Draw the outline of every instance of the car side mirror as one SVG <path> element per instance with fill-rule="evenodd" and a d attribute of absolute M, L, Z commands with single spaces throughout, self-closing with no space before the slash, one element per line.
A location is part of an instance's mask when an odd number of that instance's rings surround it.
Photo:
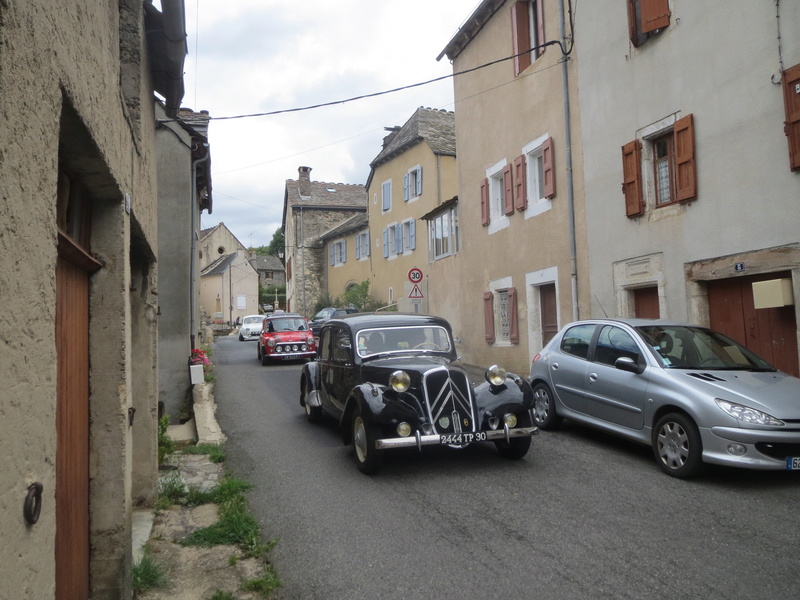
<path fill-rule="evenodd" d="M 614 365 L 617 369 L 628 372 L 636 374 L 641 374 L 644 370 L 644 365 L 639 365 L 639 363 L 628 357 L 620 357 L 615 361 Z"/>

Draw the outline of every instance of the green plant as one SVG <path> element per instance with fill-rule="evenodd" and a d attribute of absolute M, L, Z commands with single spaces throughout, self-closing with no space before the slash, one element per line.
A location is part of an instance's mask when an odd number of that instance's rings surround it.
<path fill-rule="evenodd" d="M 226 455 L 223 446 L 218 444 L 197 444 L 192 446 L 186 446 L 181 450 L 186 454 L 205 454 L 209 455 L 209 460 L 214 463 L 220 463 L 226 461 Z"/>
<path fill-rule="evenodd" d="M 235 600 L 235 596 L 230 592 L 225 592 L 218 590 L 211 596 L 210 600 Z"/>
<path fill-rule="evenodd" d="M 184 482 L 177 473 L 170 477 L 161 478 L 158 483 L 158 497 L 155 504 L 157 509 L 162 510 L 169 508 L 173 504 L 181 504 L 187 492 Z"/>
<path fill-rule="evenodd" d="M 154 561 L 149 552 L 146 550 L 140 561 L 135 564 L 132 569 L 132 583 L 134 592 L 137 594 L 150 589 L 167 587 L 170 584 L 169 579 L 164 569 Z"/>
<path fill-rule="evenodd" d="M 158 463 L 159 465 L 163 464 L 165 457 L 175 451 L 175 442 L 168 436 L 169 418 L 167 415 L 163 415 L 159 420 L 158 425 Z"/>
<path fill-rule="evenodd" d="M 265 565 L 264 573 L 261 577 L 249 580 L 243 583 L 242 588 L 247 591 L 256 591 L 265 598 L 274 590 L 281 586 L 281 581 L 270 564 Z"/>

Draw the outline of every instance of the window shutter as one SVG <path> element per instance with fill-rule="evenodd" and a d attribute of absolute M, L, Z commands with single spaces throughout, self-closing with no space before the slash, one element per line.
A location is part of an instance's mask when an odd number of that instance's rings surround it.
<path fill-rule="evenodd" d="M 695 153 L 693 115 L 691 114 L 675 122 L 674 130 L 674 140 L 677 175 L 677 201 L 685 201 L 695 199 L 697 195 L 697 179 Z"/>
<path fill-rule="evenodd" d="M 483 298 L 484 306 L 485 332 L 485 341 L 490 344 L 494 343 L 495 339 L 494 310 L 494 294 L 491 292 L 484 292 Z"/>
<path fill-rule="evenodd" d="M 388 228 L 383 230 L 383 252 L 384 258 L 388 258 L 389 254 L 389 232 Z"/>
<path fill-rule="evenodd" d="M 525 155 L 521 155 L 514 160 L 514 171 L 513 175 L 514 191 L 514 203 L 516 210 L 523 211 L 527 208 L 526 167 L 526 159 Z"/>
<path fill-rule="evenodd" d="M 503 200 L 504 208 L 504 214 L 508 216 L 514 214 L 514 191 L 512 171 L 512 164 L 507 164 L 503 169 L 503 178 L 504 196 Z"/>
<path fill-rule="evenodd" d="M 544 18 L 544 0 L 537 0 L 536 6 L 537 14 L 537 44 L 540 45 L 545 43 Z M 540 47 L 536 53 L 537 57 L 542 55 L 547 47 Z"/>
<path fill-rule="evenodd" d="M 417 196 L 421 196 L 422 192 L 422 168 L 418 166 L 417 170 L 416 187 L 416 194 Z"/>
<path fill-rule="evenodd" d="M 641 152 L 640 143 L 638 139 L 629 143 L 622 147 L 623 171 L 623 181 L 622 188 L 625 198 L 626 216 L 631 217 L 643 214 L 644 210 L 642 191 L 641 164 L 640 156 Z"/>
<path fill-rule="evenodd" d="M 556 195 L 555 171 L 553 146 L 554 146 L 553 138 L 549 137 L 544 143 L 542 147 L 543 168 L 544 190 L 544 197 L 551 199 Z"/>
<path fill-rule="evenodd" d="M 513 344 L 519 344 L 519 325 L 517 305 L 517 297 L 516 288 L 509 288 L 508 291 L 509 313 L 510 325 L 510 342 Z"/>
<path fill-rule="evenodd" d="M 784 71 L 782 75 L 786 118 L 784 129 L 785 133 L 788 138 L 790 163 L 790 167 L 791 171 L 800 171 L 800 86 L 800 63 Z"/>
<path fill-rule="evenodd" d="M 524 54 L 519 54 L 531 48 L 531 37 L 529 28 L 528 7 L 528 1 L 518 1 L 511 6 L 512 28 L 512 36 L 514 71 L 515 75 L 518 75 L 531 65 L 531 55 L 529 51 Z"/>
<path fill-rule="evenodd" d="M 341 245 L 341 262 L 344 263 L 346 262 L 346 253 L 347 255 L 346 246 L 346 242 L 342 240 Z"/>
<path fill-rule="evenodd" d="M 367 229 L 365 238 L 366 240 L 364 251 L 365 256 L 370 256 L 371 252 L 371 246 L 370 233 Z"/>
<path fill-rule="evenodd" d="M 396 254 L 402 254 L 404 250 L 403 245 L 403 232 L 402 225 L 398 225 L 394 227 L 395 249 Z"/>
<path fill-rule="evenodd" d="M 403 181 L 403 195 L 404 201 L 408 202 L 410 198 L 409 181 L 409 173 L 405 173 Z"/>
<path fill-rule="evenodd" d="M 359 260 L 361 256 L 361 235 L 357 234 L 355 238 L 355 256 L 356 260 Z"/>
<path fill-rule="evenodd" d="M 642 33 L 649 33 L 668 26 L 670 22 L 669 0 L 640 0 L 641 27 Z"/>
<path fill-rule="evenodd" d="M 331 244 L 330 249 L 329 247 L 330 260 L 330 264 L 332 267 L 335 263 L 335 258 L 336 254 L 335 253 L 336 251 L 335 244 Z"/>
<path fill-rule="evenodd" d="M 490 221 L 489 200 L 489 185 L 488 178 L 483 178 L 485 179 L 481 182 L 480 191 L 481 213 L 481 221 L 483 226 L 488 226 Z"/>
<path fill-rule="evenodd" d="M 413 251 L 416 247 L 416 233 L 415 220 L 411 220 L 409 223 L 409 249 Z"/>

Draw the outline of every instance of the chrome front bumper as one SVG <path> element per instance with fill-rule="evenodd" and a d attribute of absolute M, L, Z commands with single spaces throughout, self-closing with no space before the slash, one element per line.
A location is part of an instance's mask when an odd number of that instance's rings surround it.
<path fill-rule="evenodd" d="M 422 446 L 431 445 L 468 445 L 472 443 L 478 443 L 485 440 L 477 440 L 461 444 L 453 444 L 444 438 L 450 437 L 437 434 L 433 435 L 421 435 L 418 430 L 414 436 L 382 439 L 376 440 L 375 445 L 376 449 L 390 449 L 410 447 L 416 447 L 421 450 Z M 486 434 L 486 441 L 503 441 L 510 442 L 513 438 L 522 437 L 528 437 L 539 434 L 538 427 L 528 427 L 510 428 L 505 425 L 503 430 L 488 430 L 481 432 Z"/>

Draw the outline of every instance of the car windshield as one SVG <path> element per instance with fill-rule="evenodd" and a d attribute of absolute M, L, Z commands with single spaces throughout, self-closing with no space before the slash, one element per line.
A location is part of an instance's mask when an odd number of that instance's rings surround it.
<path fill-rule="evenodd" d="M 649 325 L 636 328 L 645 340 L 661 358 L 666 368 L 687 369 L 732 370 L 752 370 L 775 371 L 774 367 L 743 346 L 719 333 L 700 327 L 665 325 Z"/>
<path fill-rule="evenodd" d="M 331 308 L 327 308 L 322 310 L 315 314 L 312 320 L 319 320 L 326 319 L 330 318 L 334 311 L 335 310 Z"/>
<path fill-rule="evenodd" d="M 267 325 L 267 332 L 271 333 L 275 332 L 298 331 L 305 331 L 307 328 L 307 324 L 304 318 L 284 317 L 286 318 L 280 318 L 270 319 Z"/>
<path fill-rule="evenodd" d="M 415 352 L 450 352 L 452 347 L 449 334 L 445 328 L 437 326 L 417 326 L 415 327 L 401 327 L 366 329 L 358 332 L 358 353 L 360 357 L 365 357 L 382 354 L 391 354 Z"/>
<path fill-rule="evenodd" d="M 245 317 L 243 321 L 243 324 L 251 324 L 260 323 L 262 322 L 264 317 L 260 317 L 254 316 L 252 317 Z"/>

